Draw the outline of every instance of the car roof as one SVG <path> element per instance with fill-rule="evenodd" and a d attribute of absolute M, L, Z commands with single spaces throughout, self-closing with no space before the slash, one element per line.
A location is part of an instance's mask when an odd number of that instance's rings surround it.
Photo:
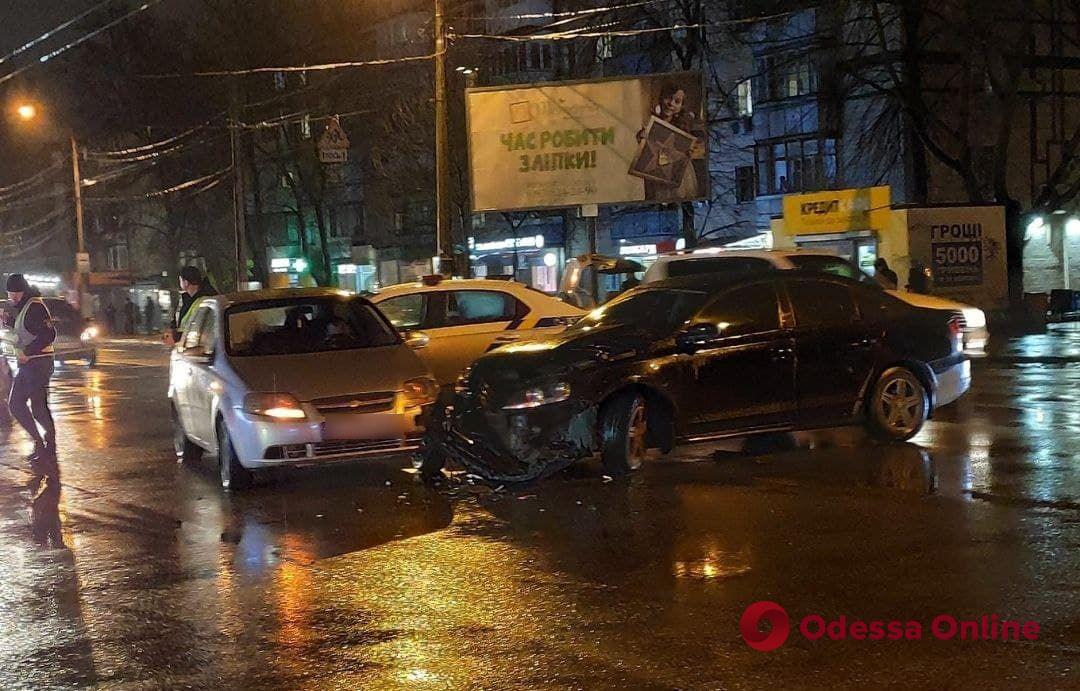
<path fill-rule="evenodd" d="M 491 290 L 521 294 L 523 290 L 543 295 L 548 295 L 539 291 L 534 291 L 523 284 L 508 280 L 452 278 L 429 284 L 422 281 L 416 281 L 389 286 L 381 289 L 372 297 L 373 301 L 377 301 L 398 295 L 440 291 L 469 289 L 480 290 Z"/>
<path fill-rule="evenodd" d="M 781 278 L 785 280 L 800 279 L 821 282 L 841 283 L 850 286 L 864 286 L 859 282 L 845 277 L 820 272 L 800 270 L 774 270 L 750 274 L 742 273 L 737 274 L 717 273 L 697 274 L 666 279 L 645 284 L 634 290 L 653 290 L 657 289 L 690 290 L 711 293 L 731 287 L 756 283 Z"/>
<path fill-rule="evenodd" d="M 363 298 L 347 291 L 330 288 L 289 288 L 285 289 L 265 289 L 254 291 L 244 291 L 217 295 L 210 298 L 223 308 L 231 307 L 235 305 L 266 301 L 313 298 L 338 297 L 352 297 Z"/>
<path fill-rule="evenodd" d="M 788 249 L 736 249 L 714 248 L 701 248 L 703 249 L 688 250 L 673 254 L 661 255 L 656 261 L 663 262 L 668 262 L 711 258 L 716 257 L 739 257 L 758 258 L 773 261 L 796 255 L 807 256 L 826 256 L 840 258 L 836 253 L 827 250 L 802 248 Z"/>

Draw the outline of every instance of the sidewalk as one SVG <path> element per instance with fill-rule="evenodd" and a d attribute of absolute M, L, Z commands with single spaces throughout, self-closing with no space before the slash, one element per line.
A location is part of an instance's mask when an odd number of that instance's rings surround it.
<path fill-rule="evenodd" d="M 1080 363 L 1080 321 L 1048 325 L 1045 333 L 1010 337 L 992 335 L 984 360 L 991 362 L 1006 363 L 1038 363 L 1051 364 Z"/>

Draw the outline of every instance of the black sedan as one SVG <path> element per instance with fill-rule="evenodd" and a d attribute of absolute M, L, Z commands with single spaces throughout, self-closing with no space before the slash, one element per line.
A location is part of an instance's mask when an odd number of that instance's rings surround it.
<path fill-rule="evenodd" d="M 883 439 L 904 440 L 916 434 L 935 409 L 958 399 L 970 386 L 970 363 L 961 350 L 962 315 L 914 307 L 876 289 L 842 278 L 791 271 L 750 277 L 696 276 L 658 282 L 630 291 L 550 339 L 507 346 L 482 357 L 457 381 L 452 401 L 437 408 L 424 469 L 434 471 L 448 458 L 456 459 L 472 472 L 496 481 L 532 480 L 599 452 L 608 474 L 619 475 L 639 468 L 651 448 L 667 452 L 677 444 L 735 436 L 864 423 Z"/>

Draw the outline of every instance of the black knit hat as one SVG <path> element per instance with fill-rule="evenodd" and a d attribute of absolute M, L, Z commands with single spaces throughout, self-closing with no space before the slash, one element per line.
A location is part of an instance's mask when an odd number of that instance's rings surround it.
<path fill-rule="evenodd" d="M 30 285 L 22 274 L 11 274 L 8 278 L 6 284 L 6 291 L 9 292 L 25 293 L 30 289 Z"/>

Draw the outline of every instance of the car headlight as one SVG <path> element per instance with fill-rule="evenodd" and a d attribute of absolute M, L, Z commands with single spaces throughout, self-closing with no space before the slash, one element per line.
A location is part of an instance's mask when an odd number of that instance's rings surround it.
<path fill-rule="evenodd" d="M 439 386 L 433 378 L 427 377 L 421 377 L 405 381 L 401 394 L 404 406 L 407 409 L 429 405 L 435 402 L 439 393 Z"/>
<path fill-rule="evenodd" d="M 564 382 L 558 382 L 544 386 L 532 388 L 522 391 L 514 395 L 502 409 L 507 410 L 516 410 L 529 409 L 560 402 L 567 400 L 571 394 L 571 388 L 569 384 Z"/>
<path fill-rule="evenodd" d="M 98 327 L 94 326 L 89 326 L 82 331 L 80 337 L 82 341 L 90 341 L 96 339 L 100 335 L 100 331 Z"/>
<path fill-rule="evenodd" d="M 271 393 L 253 393 L 246 396 L 244 402 L 244 411 L 249 414 L 279 421 L 294 421 L 307 419 L 306 413 L 298 400 L 290 394 Z"/>
<path fill-rule="evenodd" d="M 984 311 L 978 308 L 972 307 L 961 309 L 968 329 L 980 329 L 986 327 L 986 319 Z"/>

